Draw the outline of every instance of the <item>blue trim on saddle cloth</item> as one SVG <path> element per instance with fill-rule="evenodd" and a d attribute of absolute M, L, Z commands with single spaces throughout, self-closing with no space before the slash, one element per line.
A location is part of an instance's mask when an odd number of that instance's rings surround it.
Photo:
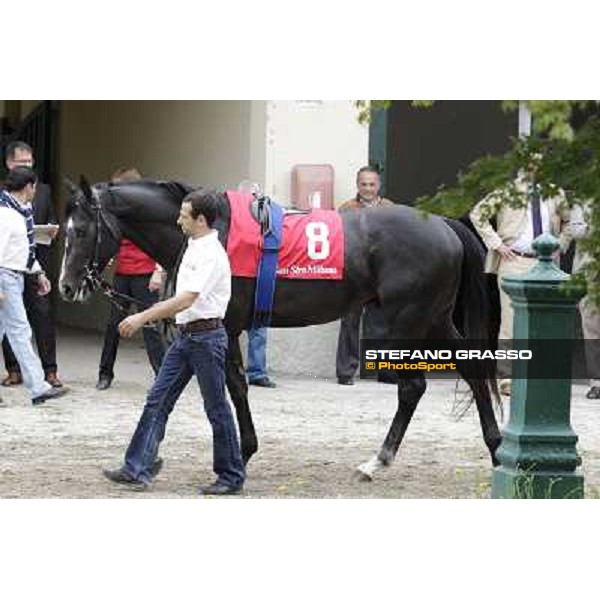
<path fill-rule="evenodd" d="M 256 282 L 255 303 L 253 322 L 253 328 L 268 327 L 270 323 L 273 304 L 279 254 L 282 241 L 283 219 L 283 208 L 271 200 L 270 207 L 271 220 L 269 229 L 263 235 L 263 253 L 259 264 Z"/>

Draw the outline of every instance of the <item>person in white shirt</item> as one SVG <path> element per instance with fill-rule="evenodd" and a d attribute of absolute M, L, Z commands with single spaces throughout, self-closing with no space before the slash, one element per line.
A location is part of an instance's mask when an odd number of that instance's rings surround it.
<path fill-rule="evenodd" d="M 21 367 L 24 382 L 31 395 L 33 405 L 42 405 L 46 400 L 62 396 L 67 392 L 67 388 L 54 388 L 47 382 L 39 357 L 35 354 L 31 342 L 32 331 L 28 321 L 23 301 L 24 277 L 25 273 L 38 274 L 39 294 L 48 294 L 52 286 L 35 258 L 35 249 L 31 203 L 35 195 L 37 176 L 31 168 L 22 166 L 11 170 L 5 179 L 4 188 L 0 193 L 0 340 L 6 334 Z"/>
<path fill-rule="evenodd" d="M 218 201 L 215 192 L 197 191 L 186 196 L 182 203 L 178 224 L 189 239 L 177 276 L 175 296 L 123 320 L 118 328 L 122 336 L 130 337 L 146 323 L 175 315 L 179 333 L 167 352 L 155 381 L 147 396 L 145 408 L 125 455 L 124 465 L 114 470 L 104 470 L 104 475 L 113 482 L 127 485 L 138 490 L 147 489 L 163 464 L 161 459 L 157 459 L 158 447 L 164 436 L 168 417 L 180 395 L 192 377 L 196 376 L 204 402 L 204 407 L 213 431 L 213 469 L 218 479 L 210 486 L 201 488 L 201 493 L 208 495 L 224 495 L 237 493 L 242 490 L 245 474 L 235 422 L 225 392 L 225 364 L 228 341 L 222 322 L 231 296 L 231 273 L 228 257 L 218 238 L 218 233 L 212 227 L 217 215 Z"/>

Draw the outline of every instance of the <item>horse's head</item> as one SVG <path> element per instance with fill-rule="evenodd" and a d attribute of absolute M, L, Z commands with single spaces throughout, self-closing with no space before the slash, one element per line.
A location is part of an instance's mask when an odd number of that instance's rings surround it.
<path fill-rule="evenodd" d="M 110 260 L 118 251 L 121 238 L 121 233 L 114 215 L 105 209 L 103 196 L 107 188 L 102 184 L 91 186 L 82 175 L 79 187 L 66 179 L 66 185 L 70 196 L 67 209 L 68 220 L 64 255 L 59 285 L 61 296 L 68 301 L 83 301 L 92 293 L 97 285 L 100 275 Z"/>

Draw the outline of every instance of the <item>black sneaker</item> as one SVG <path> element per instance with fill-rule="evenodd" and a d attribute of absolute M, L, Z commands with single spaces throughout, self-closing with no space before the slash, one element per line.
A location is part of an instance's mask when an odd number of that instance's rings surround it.
<path fill-rule="evenodd" d="M 100 375 L 98 381 L 96 385 L 96 389 L 103 391 L 111 387 L 112 382 L 112 378 L 104 375 Z"/>
<path fill-rule="evenodd" d="M 103 469 L 103 473 L 105 477 L 115 483 L 129 485 L 134 491 L 146 491 L 151 485 L 151 483 L 137 480 L 126 471 L 124 466 L 113 470 Z M 151 473 L 152 478 L 154 478 L 159 474 L 162 469 L 164 462 L 162 458 L 158 457 L 152 466 Z"/>
<path fill-rule="evenodd" d="M 201 495 L 225 496 L 226 495 L 236 495 L 241 493 L 243 489 L 243 486 L 239 486 L 235 487 L 219 482 L 215 482 L 209 486 L 201 487 L 199 491 Z"/>
<path fill-rule="evenodd" d="M 600 399 L 600 387 L 595 386 L 590 388 L 586 394 L 586 398 L 591 399 Z"/>
<path fill-rule="evenodd" d="M 103 474 L 106 478 L 115 483 L 125 485 L 134 491 L 147 491 L 150 487 L 150 483 L 134 479 L 125 469 L 123 466 L 114 470 L 103 469 Z"/>
<path fill-rule="evenodd" d="M 345 385 L 350 386 L 355 384 L 354 379 L 351 377 L 338 377 L 337 380 L 338 384 L 343 385 Z"/>
<path fill-rule="evenodd" d="M 37 406 L 43 404 L 48 400 L 58 398 L 63 396 L 70 391 L 66 386 L 61 388 L 52 388 L 46 392 L 32 399 L 32 405 Z"/>

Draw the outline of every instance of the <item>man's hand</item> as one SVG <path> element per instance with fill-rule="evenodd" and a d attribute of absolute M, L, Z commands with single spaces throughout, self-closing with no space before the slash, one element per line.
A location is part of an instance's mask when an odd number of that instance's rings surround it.
<path fill-rule="evenodd" d="M 497 251 L 504 260 L 514 260 L 517 256 L 512 249 L 504 244 L 500 245 L 497 249 L 496 247 L 496 253 Z"/>
<path fill-rule="evenodd" d="M 126 318 L 120 322 L 119 327 L 119 332 L 121 336 L 127 338 L 131 337 L 141 328 L 145 325 L 146 319 L 139 313 L 137 314 L 131 315 Z"/>
<path fill-rule="evenodd" d="M 47 295 L 52 289 L 51 283 L 48 279 L 44 273 L 40 273 L 38 277 L 38 295 L 43 296 Z"/>
<path fill-rule="evenodd" d="M 0 292 L 0 306 L 2 306 L 5 301 L 6 297 L 6 295 L 2 292 Z"/>
<path fill-rule="evenodd" d="M 55 239 L 58 234 L 60 227 L 58 224 L 49 224 L 48 234 L 51 239 Z"/>
<path fill-rule="evenodd" d="M 148 289 L 152 292 L 158 292 L 162 289 L 164 282 L 166 278 L 166 272 L 164 271 L 155 270 L 149 282 Z"/>

